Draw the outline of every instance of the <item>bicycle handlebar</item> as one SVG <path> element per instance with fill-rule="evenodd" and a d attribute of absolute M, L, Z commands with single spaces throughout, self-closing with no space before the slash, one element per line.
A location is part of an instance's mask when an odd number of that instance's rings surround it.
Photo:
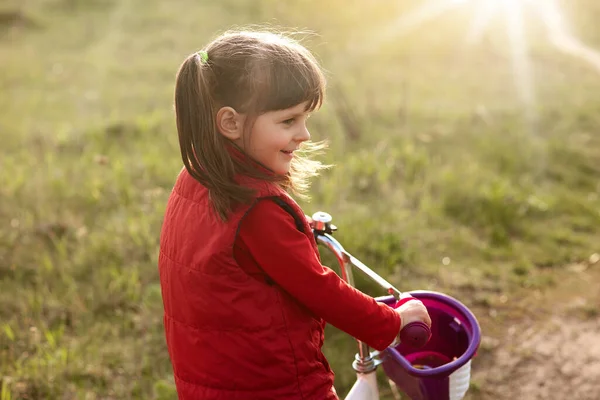
<path fill-rule="evenodd" d="M 405 344 L 413 348 L 421 348 L 427 344 L 431 337 L 431 330 L 429 326 L 423 322 L 417 321 L 408 324 L 402 329 L 400 333 L 400 337 L 401 343 Z"/>
<path fill-rule="evenodd" d="M 403 327 L 400 333 L 400 342 L 413 348 L 421 348 L 428 342 L 431 337 L 431 329 L 426 323 L 419 321 L 415 321 L 409 323 Z M 415 299 L 415 298 L 411 296 L 404 297 L 393 306 L 397 308 L 408 301 Z"/>
<path fill-rule="evenodd" d="M 344 249 L 342 245 L 330 235 L 338 228 L 331 224 L 332 217 L 328 214 L 323 212 L 318 212 L 313 215 L 312 219 L 314 223 L 313 231 L 316 239 L 330 249 L 339 261 L 342 277 L 350 285 L 354 286 L 351 270 L 345 268 L 348 263 L 356 267 L 362 272 L 382 287 L 388 294 L 393 295 L 398 301 L 394 307 L 396 308 L 414 297 L 404 295 L 392 285 Z M 431 336 L 431 331 L 427 324 L 420 322 L 412 322 L 403 327 L 400 333 L 400 339 L 402 343 L 414 348 L 419 348 L 424 346 L 429 340 Z"/>
<path fill-rule="evenodd" d="M 315 235 L 318 241 L 325 245 L 335 254 L 342 269 L 342 277 L 354 287 L 354 283 L 349 273 L 343 268 L 344 264 L 349 263 L 358 269 L 384 289 L 388 294 L 393 295 L 396 299 L 400 299 L 403 294 L 392 285 L 344 249 L 340 243 L 329 234 L 315 231 Z"/>

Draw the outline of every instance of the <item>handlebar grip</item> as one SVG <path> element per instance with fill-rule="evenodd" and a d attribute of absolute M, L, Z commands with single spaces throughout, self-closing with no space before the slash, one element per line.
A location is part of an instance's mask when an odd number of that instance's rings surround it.
<path fill-rule="evenodd" d="M 419 321 L 414 321 L 404 326 L 400 333 L 400 342 L 412 348 L 421 348 L 431 339 L 431 330 L 429 326 L 423 322 Z M 415 299 L 413 296 L 405 296 L 394 305 L 394 308 L 397 308 L 406 302 Z"/>
<path fill-rule="evenodd" d="M 402 329 L 400 333 L 400 337 L 401 343 L 405 344 L 413 348 L 420 348 L 424 346 L 429 340 L 431 336 L 431 329 L 424 322 L 416 321 L 408 324 Z"/>

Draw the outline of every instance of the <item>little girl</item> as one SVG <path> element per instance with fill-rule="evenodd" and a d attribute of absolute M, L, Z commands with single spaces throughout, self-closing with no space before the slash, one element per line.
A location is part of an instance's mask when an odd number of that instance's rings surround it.
<path fill-rule="evenodd" d="M 281 35 L 264 32 L 232 32 L 220 36 L 201 51 L 189 56 L 182 64 L 177 76 L 175 92 L 176 121 L 184 168 L 180 173 L 169 198 L 161 234 L 159 266 L 164 306 L 164 321 L 167 343 L 180 399 L 258 400 L 262 399 L 319 400 L 337 399 L 333 385 L 334 376 L 322 352 L 325 322 L 331 324 L 380 351 L 397 342 L 400 329 L 411 321 L 431 322 L 426 310 L 419 300 L 409 301 L 396 310 L 381 304 L 345 283 L 336 273 L 321 264 L 309 221 L 288 192 L 300 194 L 307 188 L 307 179 L 317 174 L 322 165 L 301 155 L 311 149 L 306 122 L 310 113 L 321 106 L 325 90 L 325 79 L 314 57 L 300 44 Z"/>

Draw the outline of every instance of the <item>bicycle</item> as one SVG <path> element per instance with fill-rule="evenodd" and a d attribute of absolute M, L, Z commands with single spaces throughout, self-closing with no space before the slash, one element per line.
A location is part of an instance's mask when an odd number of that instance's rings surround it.
<path fill-rule="evenodd" d="M 358 350 L 352 365 L 356 373 L 356 381 L 344 400 L 379 400 L 379 389 L 376 377 L 377 367 L 381 365 L 387 377 L 392 391 L 398 395 L 402 392 L 412 400 L 460 400 L 465 396 L 470 384 L 471 359 L 475 356 L 481 341 L 481 330 L 475 315 L 462 303 L 448 295 L 431 291 L 415 291 L 403 293 L 348 252 L 344 248 L 332 235 L 338 229 L 332 223 L 332 217 L 324 212 L 318 212 L 312 215 L 313 231 L 318 243 L 326 246 L 335 256 L 339 264 L 341 277 L 350 285 L 355 286 L 352 270 L 353 265 L 387 292 L 386 296 L 377 297 L 376 300 L 392 307 L 409 298 L 413 297 L 422 301 L 428 310 L 432 321 L 431 329 L 422 323 L 411 323 L 402 329 L 400 345 L 380 352 L 370 350 L 366 344 L 357 340 Z"/>

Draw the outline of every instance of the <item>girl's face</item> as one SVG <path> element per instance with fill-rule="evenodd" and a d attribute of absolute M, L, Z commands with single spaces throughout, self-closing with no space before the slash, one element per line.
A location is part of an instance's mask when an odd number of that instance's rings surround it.
<path fill-rule="evenodd" d="M 284 175 L 289 172 L 291 162 L 294 156 L 294 151 L 298 149 L 301 143 L 310 139 L 310 135 L 305 124 L 310 114 L 306 110 L 308 101 L 287 109 L 267 112 L 258 116 L 248 137 L 237 139 L 237 144 L 252 158 L 279 175 Z"/>

